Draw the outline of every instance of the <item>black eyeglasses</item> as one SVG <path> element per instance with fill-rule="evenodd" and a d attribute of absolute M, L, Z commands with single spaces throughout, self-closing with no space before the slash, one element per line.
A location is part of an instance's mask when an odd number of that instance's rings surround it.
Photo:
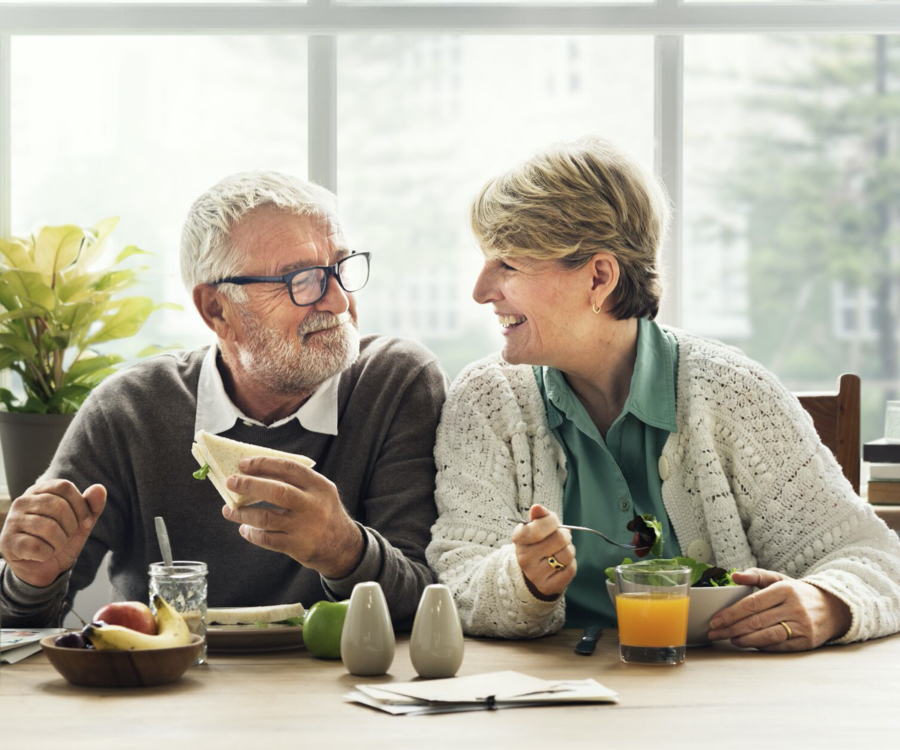
<path fill-rule="evenodd" d="M 297 306 L 308 306 L 316 303 L 325 295 L 330 277 L 334 276 L 344 291 L 350 293 L 358 291 L 364 287 L 369 279 L 370 252 L 353 253 L 330 266 L 317 266 L 300 269 L 281 276 L 239 276 L 226 278 L 212 283 L 214 285 L 229 283 L 240 285 L 259 283 L 286 283 L 293 304 Z"/>

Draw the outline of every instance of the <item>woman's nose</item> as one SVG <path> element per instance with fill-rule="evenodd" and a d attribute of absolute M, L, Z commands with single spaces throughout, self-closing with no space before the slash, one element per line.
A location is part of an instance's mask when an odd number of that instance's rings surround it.
<path fill-rule="evenodd" d="M 493 281 L 493 275 L 488 267 L 484 267 L 479 274 L 472 292 L 472 296 L 475 301 L 480 304 L 486 304 L 496 300 L 499 296 L 495 288 Z"/>

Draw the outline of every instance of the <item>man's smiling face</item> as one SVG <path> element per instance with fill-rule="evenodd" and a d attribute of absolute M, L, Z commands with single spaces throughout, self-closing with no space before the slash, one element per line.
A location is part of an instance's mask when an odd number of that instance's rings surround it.
<path fill-rule="evenodd" d="M 313 390 L 326 379 L 352 365 L 359 353 L 356 304 L 353 295 L 346 293 L 332 276 L 322 299 L 314 304 L 301 307 L 292 302 L 286 285 L 280 282 L 245 285 L 248 301 L 237 306 L 240 316 L 236 342 L 242 367 L 257 377 L 273 394 L 290 395 Z M 332 265 L 351 252 L 334 217 L 298 216 L 270 207 L 261 207 L 247 214 L 232 230 L 231 239 L 244 258 L 238 275 L 253 276 L 280 276 L 305 267 Z"/>

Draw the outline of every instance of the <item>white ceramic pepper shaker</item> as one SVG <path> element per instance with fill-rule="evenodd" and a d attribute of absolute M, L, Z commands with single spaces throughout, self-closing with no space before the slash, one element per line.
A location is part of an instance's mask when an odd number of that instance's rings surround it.
<path fill-rule="evenodd" d="M 460 618 L 450 590 L 446 585 L 434 584 L 426 587 L 421 598 L 413 626 L 409 648 L 412 663 L 417 673 L 424 678 L 449 678 L 455 675 L 462 663 L 464 652 L 464 641 Z"/>
<path fill-rule="evenodd" d="M 341 658 L 348 672 L 357 676 L 376 676 L 385 674 L 391 666 L 395 651 L 395 638 L 387 603 L 380 585 L 375 581 L 356 584 L 352 592 L 343 628 L 341 640 Z"/>

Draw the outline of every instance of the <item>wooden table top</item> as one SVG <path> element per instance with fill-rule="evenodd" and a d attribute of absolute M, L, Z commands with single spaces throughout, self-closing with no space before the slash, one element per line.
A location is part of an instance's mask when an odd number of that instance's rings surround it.
<path fill-rule="evenodd" d="M 208 665 L 192 668 L 180 682 L 156 688 L 123 690 L 77 688 L 66 683 L 40 654 L 0 670 L 0 732 L 4 749 L 59 748 L 208 748 L 212 750 L 326 749 L 346 747 L 380 749 L 511 748 L 568 750 L 572 748 L 723 748 L 734 749 L 895 747 L 900 728 L 900 636 L 802 654 L 773 654 L 737 650 L 726 644 L 689 650 L 686 663 L 678 667 L 627 666 L 619 662 L 616 631 L 605 631 L 594 656 L 584 658 L 572 652 L 581 632 L 568 630 L 546 638 L 526 642 L 467 639 L 462 675 L 510 669 L 545 678 L 593 678 L 619 692 L 620 705 L 568 706 L 424 716 L 395 717 L 343 701 L 342 696 L 356 684 L 414 679 L 405 636 L 400 637 L 391 674 L 383 678 L 358 678 L 348 675 L 340 662 L 314 660 L 305 650 L 269 654 L 211 655 Z"/>

